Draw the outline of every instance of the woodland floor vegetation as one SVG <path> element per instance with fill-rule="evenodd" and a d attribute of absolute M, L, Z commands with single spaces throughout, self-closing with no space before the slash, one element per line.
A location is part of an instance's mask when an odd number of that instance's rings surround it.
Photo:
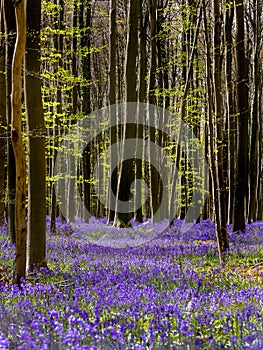
<path fill-rule="evenodd" d="M 6 227 L 1 227 L 0 242 L 2 247 L 0 255 L 1 272 L 0 293 L 0 349 L 184 349 L 263 349 L 263 222 L 257 222 L 246 226 L 246 234 L 232 233 L 229 226 L 230 251 L 227 256 L 227 262 L 225 268 L 219 268 L 215 228 L 213 223 L 209 220 L 196 224 L 186 233 L 180 233 L 179 220 L 169 233 L 140 246 L 127 248 L 110 248 L 89 243 L 87 230 L 99 232 L 99 226 L 102 231 L 105 225 L 103 220 L 91 220 L 90 224 L 80 224 L 69 227 L 61 222 L 57 222 L 57 234 L 47 234 L 47 257 L 49 269 L 43 269 L 28 276 L 27 283 L 22 285 L 22 290 L 11 283 L 15 248 L 9 241 Z"/>

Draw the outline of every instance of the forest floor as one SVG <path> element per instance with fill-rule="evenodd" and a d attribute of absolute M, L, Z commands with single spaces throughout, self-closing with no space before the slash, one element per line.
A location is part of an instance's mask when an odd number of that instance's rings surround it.
<path fill-rule="evenodd" d="M 13 269 L 14 247 L 8 240 L 6 227 L 2 227 L 0 231 L 0 349 L 182 349 L 263 349 L 263 222 L 257 222 L 247 226 L 247 234 L 233 234 L 229 226 L 230 251 L 227 256 L 227 262 L 225 268 L 220 268 L 218 258 L 214 223 L 210 221 L 202 221 L 183 233 L 180 229 L 179 221 L 175 223 L 175 228 L 167 234 L 157 235 L 151 240 L 145 240 L 136 246 L 136 236 L 132 244 L 114 246 L 114 244 L 94 244 L 94 236 L 107 232 L 107 240 L 112 231 L 114 238 L 108 242 L 114 243 L 116 230 L 106 227 L 102 221 L 93 220 L 90 224 L 69 226 L 59 222 L 57 235 L 47 234 L 47 257 L 49 269 L 44 269 L 29 275 L 21 291 L 9 282 Z M 140 233 L 144 230 L 141 224 Z"/>

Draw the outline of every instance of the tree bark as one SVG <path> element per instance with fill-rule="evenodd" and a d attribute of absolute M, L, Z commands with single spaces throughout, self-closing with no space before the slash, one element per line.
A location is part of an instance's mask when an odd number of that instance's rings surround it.
<path fill-rule="evenodd" d="M 151 42 L 151 58 L 150 62 L 149 85 L 148 98 L 149 104 L 156 104 L 155 91 L 156 86 L 157 66 L 157 10 L 158 0 L 151 0 L 150 12 Z M 154 217 L 154 221 L 159 222 L 160 216 L 155 216 L 160 204 L 159 191 L 159 178 L 158 173 L 155 169 L 152 164 L 152 159 L 158 159 L 158 154 L 154 147 L 149 147 L 148 152 L 150 168 L 150 194 L 151 214 L 152 220 Z M 148 117 L 150 122 L 149 127 L 149 137 L 152 144 L 156 144 L 156 128 L 150 126 L 156 123 L 157 115 L 149 115 Z M 153 117 L 156 121 L 150 121 Z"/>
<path fill-rule="evenodd" d="M 83 153 L 83 177 L 84 181 L 83 186 L 83 197 L 84 205 L 86 209 L 84 212 L 84 221 L 88 221 L 91 208 L 91 187 L 90 183 L 91 177 L 91 153 L 90 155 L 91 150 L 89 146 Z M 91 53 L 88 53 L 82 60 L 81 64 L 82 72 L 85 83 L 82 89 L 82 96 L 83 100 L 82 107 L 82 111 L 85 115 L 89 115 L 91 112 L 91 88 L 88 84 L 90 83 L 91 79 Z M 92 24 L 91 11 L 91 2 L 88 2 L 86 6 L 84 6 L 84 1 L 82 1 L 80 8 L 80 29 L 84 29 L 85 26 L 86 35 L 81 37 L 81 49 L 86 47 L 89 51 L 91 48 L 91 28 Z M 86 210 L 88 211 L 88 215 L 86 215 Z"/>
<path fill-rule="evenodd" d="M 63 113 L 62 104 L 62 98 L 61 83 L 58 79 L 55 84 L 56 94 L 56 116 L 54 121 L 53 138 L 54 136 L 53 147 L 54 147 L 52 163 L 52 178 L 54 175 L 54 171 L 56 162 L 57 154 L 57 148 L 59 144 L 58 137 L 62 135 L 63 132 L 62 127 L 62 117 Z M 58 63 L 55 64 L 54 70 L 58 69 L 63 66 L 64 33 L 64 2 L 61 0 L 54 0 L 55 5 L 58 6 L 59 10 L 57 14 L 57 18 L 55 23 L 55 27 L 60 33 L 54 37 L 54 46 L 56 51 L 59 55 Z M 54 183 L 53 182 L 51 193 L 51 203 L 50 226 L 50 231 L 54 233 L 56 232 L 56 218 L 59 214 L 58 205 L 58 201 Z M 63 219 L 65 218 L 66 213 L 62 213 Z"/>
<path fill-rule="evenodd" d="M 46 254 L 45 248 L 46 242 L 46 171 L 45 148 L 45 127 L 42 100 L 40 73 L 40 33 L 41 11 L 41 0 L 27 0 L 27 29 L 28 27 L 27 35 L 25 61 L 25 95 L 27 122 L 29 136 L 28 145 L 29 149 L 28 166 L 28 229 L 27 252 L 27 269 L 32 270 L 36 267 L 41 267 L 46 266 L 45 256 Z"/>
<path fill-rule="evenodd" d="M 253 101 L 251 130 L 250 143 L 249 175 L 249 198 L 248 219 L 248 223 L 254 222 L 257 218 L 258 199 L 257 195 L 259 183 L 259 149 L 259 100 L 260 78 L 261 74 L 260 69 L 260 49 L 261 33 L 262 27 L 260 18 L 262 9 L 262 4 L 257 0 L 254 6 L 254 21 L 255 25 L 254 34 L 254 62 L 253 66 L 254 70 L 253 74 L 254 80 L 254 92 Z"/>
<path fill-rule="evenodd" d="M 222 252 L 222 258 L 223 255 L 229 247 L 228 244 L 226 222 L 227 224 L 227 207 L 226 192 L 224 174 L 223 157 L 224 153 L 223 146 L 224 148 L 223 133 L 224 122 L 223 115 L 222 86 L 221 67 L 221 56 L 220 52 L 221 36 L 221 21 L 220 4 L 218 0 L 214 0 L 214 18 L 215 22 L 214 27 L 214 79 L 215 101 L 215 113 L 217 129 L 217 172 L 218 184 L 217 189 L 218 191 L 214 193 L 218 198 L 218 202 L 219 208 L 218 212 L 219 216 L 220 227 L 218 227 L 218 234 Z M 212 138 L 209 142 L 213 142 Z"/>
<path fill-rule="evenodd" d="M 126 66 L 125 76 L 126 88 L 126 102 L 137 102 L 137 77 L 136 62 L 138 50 L 138 24 L 140 5 L 140 0 L 130 0 L 128 21 L 129 23 L 128 28 L 127 51 L 125 66 Z M 134 159 L 130 159 L 121 162 L 120 171 L 118 180 L 117 197 L 120 201 L 129 202 L 131 195 L 131 186 L 135 178 Z M 122 149 L 122 154 L 125 154 L 125 139 L 136 139 L 136 126 L 134 122 L 128 124 L 128 111 L 126 111 L 125 115 L 123 144 Z M 132 207 L 130 212 L 123 213 L 118 210 L 118 205 L 117 208 L 114 220 L 114 225 L 120 227 L 130 226 L 130 220 L 132 216 L 133 209 Z M 132 112 L 129 108 L 129 114 Z M 135 148 L 133 153 L 135 156 Z M 136 113 L 135 109 L 133 113 Z"/>
<path fill-rule="evenodd" d="M 237 98 L 238 132 L 237 166 L 236 168 L 235 185 L 234 218 L 233 216 L 233 232 L 241 231 L 244 232 L 245 228 L 246 206 L 245 205 L 246 201 L 248 169 L 248 118 L 249 114 L 248 103 L 248 62 L 245 53 L 245 44 L 244 21 L 244 4 L 243 0 L 235 0 L 236 26 L 236 51 L 237 73 L 237 85 L 236 90 Z"/>
<path fill-rule="evenodd" d="M 116 13 L 116 0 L 111 0 L 110 3 L 110 54 L 109 85 L 109 104 L 112 105 L 116 104 L 116 51 L 117 32 Z M 113 208 L 115 208 L 115 201 L 112 195 L 112 193 L 116 196 L 117 192 L 117 186 L 118 180 L 117 171 L 114 171 L 114 157 L 117 155 L 111 154 L 110 177 L 109 186 L 111 186 L 112 192 L 110 191 L 109 198 L 109 202 L 108 223 L 114 221 L 115 211 Z M 110 113 L 110 127 L 111 125 L 110 134 L 110 144 L 111 146 L 117 142 L 117 131 L 116 127 L 111 127 L 116 124 L 116 116 L 112 113 Z"/>
<path fill-rule="evenodd" d="M 220 219 L 220 205 L 218 193 L 219 187 L 219 183 L 217 175 L 216 163 L 214 145 L 214 140 L 215 136 L 214 131 L 213 108 L 212 78 L 211 65 L 211 61 L 210 57 L 211 53 L 210 46 L 210 40 L 208 36 L 208 28 L 206 15 L 204 10 L 204 29 L 206 45 L 206 71 L 207 79 L 208 101 L 208 116 L 209 132 L 210 136 L 209 140 L 210 150 L 210 167 L 212 183 L 213 204 L 214 204 L 215 215 L 217 235 L 217 243 L 219 255 L 220 263 L 223 266 L 225 262 L 225 255 L 226 251 L 229 247 L 228 238 L 225 228 L 222 231 L 221 226 L 222 221 Z M 205 1 L 203 0 L 202 3 L 203 8 L 205 11 Z"/>
<path fill-rule="evenodd" d="M 235 111 L 234 94 L 233 87 L 232 66 L 233 54 L 232 29 L 234 14 L 234 9 L 232 5 L 231 7 L 227 9 L 225 16 L 225 38 L 226 44 L 225 48 L 226 64 L 226 74 L 227 96 L 227 106 L 228 128 L 229 132 L 228 135 L 228 163 L 229 167 L 228 176 L 229 181 L 228 204 L 228 223 L 232 223 L 233 214 L 234 192 L 235 170 L 236 144 L 236 120 Z"/>
<path fill-rule="evenodd" d="M 4 36 L 1 35 L 0 40 L 0 226 L 4 224 L 5 218 L 5 166 L 6 144 L 6 138 L 5 140 L 6 132 L 6 125 L 7 127 L 6 118 L 6 90 L 5 73 L 4 75 L 5 69 L 5 43 Z M 0 32 L 4 34 L 4 15 L 3 2 L 1 2 L 0 17 Z"/>
<path fill-rule="evenodd" d="M 147 62 L 146 43 L 146 39 L 148 20 L 148 14 L 146 11 L 145 15 L 142 10 L 140 13 L 140 34 L 139 49 L 140 53 L 139 76 L 139 102 L 144 103 L 146 102 L 147 96 L 146 76 L 147 72 Z M 140 185 L 138 185 L 135 192 L 136 198 L 136 205 L 135 205 L 137 209 L 134 214 L 134 221 L 143 223 L 142 198 L 142 189 Z M 136 139 L 139 140 L 143 139 L 144 131 L 144 109 L 140 103 L 137 121 L 137 134 Z M 143 164 L 142 155 L 142 151 L 136 144 L 136 179 L 141 179 L 142 177 Z M 146 207 L 145 210 L 146 213 Z"/>
<path fill-rule="evenodd" d="M 2 0 L 4 11 L 5 33 L 6 33 L 5 40 L 5 55 L 6 53 L 5 61 L 6 83 L 6 109 L 7 131 L 8 138 L 7 143 L 7 203 L 6 207 L 7 211 L 8 231 L 11 242 L 15 244 L 15 203 L 16 181 L 16 169 L 14 152 L 12 144 L 11 135 L 11 101 L 12 79 L 12 62 L 15 44 L 16 21 L 15 16 L 15 10 L 13 4 L 10 0 Z"/>
<path fill-rule="evenodd" d="M 26 4 L 24 0 L 14 1 L 17 30 L 17 35 L 15 48 L 12 65 L 12 92 L 11 97 L 12 117 L 11 132 L 16 164 L 16 190 L 15 211 L 16 247 L 15 263 L 14 282 L 19 285 L 21 284 L 21 279 L 25 278 L 26 264 L 26 237 L 27 233 L 26 220 L 26 168 L 25 153 L 22 138 L 22 65 L 26 42 Z"/>

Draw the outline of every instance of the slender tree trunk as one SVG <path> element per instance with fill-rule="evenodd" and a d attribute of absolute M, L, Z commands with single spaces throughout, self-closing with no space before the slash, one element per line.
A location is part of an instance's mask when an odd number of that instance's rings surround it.
<path fill-rule="evenodd" d="M 210 46 L 210 40 L 208 36 L 208 28 L 206 15 L 204 10 L 204 27 L 206 46 L 206 74 L 207 78 L 208 110 L 208 119 L 210 138 L 209 137 L 210 153 L 210 167 L 212 183 L 213 197 L 216 224 L 217 234 L 217 241 L 220 263 L 222 266 L 225 262 L 225 253 L 229 246 L 228 242 L 228 238 L 225 230 L 221 230 L 221 226 L 219 202 L 219 198 L 218 194 L 219 186 L 217 174 L 215 154 L 214 145 L 214 140 L 215 136 L 214 131 L 213 108 L 212 93 L 212 83 L 211 62 L 210 57 L 211 53 Z M 203 0 L 202 3 L 203 8 L 205 11 L 205 0 Z"/>
<path fill-rule="evenodd" d="M 71 91 L 69 95 L 69 101 L 72 105 L 71 110 L 72 118 L 67 123 L 69 128 L 76 124 L 76 117 L 78 110 L 78 86 L 76 82 L 78 78 L 77 58 L 78 46 L 78 40 L 76 36 L 75 31 L 78 27 L 78 2 L 74 2 L 74 9 L 72 12 L 72 28 L 73 30 L 72 35 L 72 39 L 68 43 L 69 49 L 73 50 L 72 51 L 71 56 L 72 58 L 71 63 L 67 69 L 70 71 L 75 81 Z M 72 177 L 68 179 L 67 187 L 66 192 L 68 194 L 67 199 L 67 211 L 66 215 L 69 222 L 73 222 L 75 220 L 75 216 L 79 216 L 77 211 L 78 210 L 74 196 L 75 187 L 76 179 Z M 76 167 L 75 157 L 70 153 L 67 158 L 67 173 L 70 174 L 71 170 Z"/>
<path fill-rule="evenodd" d="M 22 138 L 22 66 L 25 49 L 26 39 L 26 4 L 24 0 L 19 0 L 14 2 L 16 18 L 17 32 L 17 36 L 15 48 L 12 65 L 12 92 L 11 96 L 12 116 L 12 123 L 11 127 L 12 137 L 12 142 L 14 150 L 16 165 L 16 198 L 15 205 L 16 213 L 15 218 L 16 240 L 15 270 L 14 275 L 14 282 L 20 285 L 21 279 L 25 277 L 26 263 L 26 237 L 27 233 L 26 220 L 26 168 L 25 153 Z"/>
<path fill-rule="evenodd" d="M 110 56 L 109 93 L 109 101 L 110 105 L 116 104 L 116 51 L 117 32 L 116 13 L 116 0 L 111 0 L 110 3 Z M 111 154 L 110 176 L 111 176 L 109 183 L 112 191 L 113 192 L 109 191 L 109 202 L 108 223 L 114 221 L 115 211 L 115 201 L 112 195 L 112 193 L 116 196 L 117 192 L 117 186 L 118 180 L 117 171 L 114 171 L 114 161 L 117 154 Z M 117 131 L 116 127 L 111 127 L 116 124 L 116 115 L 110 112 L 110 127 L 111 125 L 110 134 L 110 144 L 111 146 L 117 142 Z"/>
<path fill-rule="evenodd" d="M 7 132 L 8 136 L 7 145 L 7 208 L 8 230 L 10 238 L 12 243 L 15 243 L 15 202 L 16 180 L 16 171 L 15 158 L 11 138 L 11 104 L 12 76 L 12 62 L 15 43 L 16 22 L 15 15 L 15 10 L 13 4 L 10 0 L 2 0 L 4 10 L 5 32 L 6 33 L 5 40 L 6 55 L 5 60 L 6 84 L 6 111 L 7 125 L 8 127 Z"/>
<path fill-rule="evenodd" d="M 220 228 L 217 229 L 220 230 L 220 234 L 223 246 L 221 248 L 223 254 L 228 249 L 227 228 L 226 229 L 227 219 L 227 204 L 225 182 L 224 176 L 223 157 L 224 153 L 223 128 L 224 124 L 223 115 L 222 86 L 221 67 L 221 57 L 220 53 L 221 35 L 221 18 L 220 5 L 219 0 L 214 0 L 214 18 L 215 22 L 214 35 L 214 79 L 215 101 L 215 114 L 217 125 L 217 162 L 218 192 L 214 193 L 218 197 L 219 213 Z M 209 141 L 213 143 L 213 139 Z"/>
<path fill-rule="evenodd" d="M 150 104 L 156 104 L 155 94 L 157 71 L 157 10 L 158 0 L 152 0 L 150 8 L 150 14 L 151 22 L 150 20 L 151 32 L 151 55 L 149 79 L 149 95 L 148 99 Z M 159 178 L 158 173 L 155 169 L 152 164 L 154 160 L 158 159 L 158 154 L 155 147 L 149 147 L 148 153 L 149 157 L 150 171 L 150 189 L 151 217 L 155 219 L 155 221 L 159 221 L 160 217 L 156 217 L 156 213 L 158 209 L 160 204 L 159 191 Z M 150 142 L 155 145 L 156 141 L 156 128 L 151 127 L 151 125 L 156 125 L 157 121 L 157 115 L 149 115 L 149 132 Z M 150 119 L 155 118 L 155 121 Z"/>
<path fill-rule="evenodd" d="M 234 9 L 231 5 L 231 7 L 227 9 L 225 16 L 225 22 L 226 60 L 226 73 L 227 95 L 227 110 L 229 135 L 228 138 L 228 158 L 229 170 L 228 174 L 229 182 L 228 207 L 228 222 L 232 223 L 233 212 L 234 194 L 235 165 L 236 149 L 236 125 L 235 108 L 233 88 L 232 67 L 232 63 L 233 57 L 232 52 L 233 48 L 232 37 L 232 29 L 234 13 Z"/>
<path fill-rule="evenodd" d="M 83 76 L 85 83 L 82 89 L 82 111 L 85 115 L 89 115 L 91 112 L 91 88 L 89 85 L 91 81 L 91 53 L 89 53 L 84 57 L 82 57 L 81 67 Z M 84 6 L 85 1 L 83 0 L 81 1 L 80 20 L 80 29 L 84 29 L 85 26 L 86 35 L 81 37 L 81 48 L 87 48 L 89 51 L 91 48 L 91 28 L 92 24 L 91 11 L 91 7 L 92 3 L 88 0 L 87 6 Z M 84 181 L 83 188 L 84 192 L 83 194 L 84 200 L 85 212 L 86 214 L 86 210 L 90 213 L 91 207 L 91 188 L 90 184 L 91 176 L 91 164 L 90 166 L 91 159 L 90 148 L 87 148 L 83 154 L 83 177 Z M 89 219 L 89 215 L 84 214 L 84 220 L 87 222 Z"/>
<path fill-rule="evenodd" d="M 182 83 L 185 87 L 187 80 L 187 64 L 188 66 L 187 57 L 189 60 L 188 50 L 189 52 L 187 45 L 188 43 L 188 47 L 191 44 L 186 42 L 186 38 L 190 36 L 186 34 L 189 32 L 189 25 L 187 19 L 188 14 L 187 13 L 186 9 L 186 5 L 184 2 L 184 10 L 182 11 L 181 12 L 183 27 L 182 37 L 181 48 L 182 55 L 181 59 L 182 69 Z M 182 158 L 181 162 L 179 162 L 179 166 L 180 166 L 182 172 L 181 179 L 181 185 L 180 183 L 181 190 L 180 218 L 180 220 L 184 220 L 186 215 L 186 197 L 187 199 L 186 190 L 186 170 L 185 157 L 185 153 L 184 154 L 181 158 Z"/>
<path fill-rule="evenodd" d="M 263 142 L 259 142 L 259 166 L 258 181 L 259 181 L 257 197 L 258 199 L 258 205 L 257 220 L 263 220 Z M 263 125 L 262 108 L 262 104 L 263 103 L 259 102 L 259 140 L 263 141 Z M 259 95 L 259 101 L 262 101 L 262 96 L 263 98 L 262 91 L 262 84 L 261 82 L 260 89 L 261 87 L 261 92 Z"/>
<path fill-rule="evenodd" d="M 45 148 L 45 127 L 42 100 L 40 73 L 40 33 L 41 11 L 41 0 L 27 0 L 27 9 L 28 27 L 25 60 L 25 96 L 28 130 L 29 136 L 28 145 L 29 149 L 28 166 L 28 229 L 27 252 L 27 269 L 32 270 L 36 267 L 46 266 L 45 256 L 46 254 L 45 248 L 46 242 L 46 171 Z"/>
<path fill-rule="evenodd" d="M 140 43 L 139 47 L 140 51 L 139 79 L 139 102 L 145 103 L 147 98 L 147 92 L 146 79 L 147 69 L 146 40 L 146 33 L 148 22 L 148 12 L 144 15 L 142 10 L 140 13 Z M 143 222 L 142 202 L 141 198 L 142 194 L 142 189 L 138 186 L 135 191 L 136 197 L 136 206 L 137 210 L 135 211 L 134 220 L 137 222 Z M 137 135 L 136 139 L 139 140 L 143 139 L 144 129 L 144 115 L 145 111 L 143 105 L 139 104 L 138 118 L 137 123 Z M 141 180 L 142 176 L 143 163 L 142 160 L 142 151 L 137 144 L 136 151 L 136 178 Z"/>
<path fill-rule="evenodd" d="M 239 231 L 245 232 L 246 199 L 248 170 L 248 118 L 249 114 L 248 105 L 248 62 L 245 53 L 245 44 L 244 21 L 244 4 L 243 0 L 235 0 L 236 26 L 237 30 L 236 35 L 236 50 L 237 72 L 237 85 L 236 89 L 237 93 L 238 137 L 237 162 L 235 181 L 235 197 L 234 206 L 233 229 L 234 232 Z"/>
<path fill-rule="evenodd" d="M 248 223 L 255 221 L 257 217 L 257 213 L 258 199 L 257 195 L 259 183 L 259 157 L 258 159 L 259 151 L 259 129 L 258 124 L 259 114 L 258 116 L 259 108 L 259 99 L 260 77 L 260 39 L 262 26 L 260 20 L 262 6 L 261 1 L 256 0 L 254 7 L 254 20 L 255 24 L 254 37 L 254 45 L 255 49 L 254 58 L 254 63 L 253 67 L 254 71 L 254 94 L 253 98 L 252 119 L 250 142 L 250 148 L 249 171 L 249 204 L 248 219 Z"/>
<path fill-rule="evenodd" d="M 5 69 L 5 43 L 4 36 L 1 35 L 0 38 L 0 226 L 4 224 L 5 218 L 5 166 L 6 144 L 6 140 L 4 136 L 6 135 L 6 125 L 7 127 L 6 118 L 6 90 L 5 73 L 4 75 Z M 0 32 L 4 34 L 4 15 L 3 2 L 1 2 L 0 15 Z"/>
<path fill-rule="evenodd" d="M 62 111 L 62 99 L 61 82 L 57 79 L 55 89 L 56 87 L 56 117 L 54 121 L 53 128 L 53 135 L 54 139 L 53 144 L 54 149 L 53 153 L 52 166 L 52 176 L 54 176 L 54 172 L 57 155 L 57 150 L 55 149 L 59 146 L 58 136 L 62 134 L 63 131 L 61 126 L 62 122 L 61 118 L 63 114 Z M 54 2 L 58 9 L 57 19 L 55 27 L 59 32 L 55 38 L 54 44 L 56 51 L 59 55 L 58 63 L 56 64 L 55 69 L 63 66 L 63 49 L 64 37 L 63 33 L 64 25 L 64 1 L 60 0 L 55 0 Z M 51 203 L 50 226 L 50 231 L 54 233 L 56 232 L 56 218 L 59 214 L 57 197 L 54 184 L 53 182 L 51 193 Z M 65 215 L 67 214 L 63 213 Z"/>

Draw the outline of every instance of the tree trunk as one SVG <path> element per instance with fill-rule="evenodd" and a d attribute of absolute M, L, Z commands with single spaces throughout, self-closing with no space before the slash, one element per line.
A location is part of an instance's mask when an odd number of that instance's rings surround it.
<path fill-rule="evenodd" d="M 221 41 L 221 20 L 220 5 L 218 0 L 214 0 L 214 18 L 215 22 L 214 26 L 214 79 L 215 101 L 215 114 L 217 125 L 217 172 L 218 184 L 217 188 L 218 192 L 213 193 L 218 197 L 219 212 L 218 210 L 219 217 L 220 227 L 217 228 L 221 243 L 222 255 L 229 248 L 228 244 L 226 222 L 227 224 L 227 207 L 226 192 L 224 175 L 223 156 L 224 152 L 223 129 L 224 124 L 223 115 L 222 90 L 221 63 L 220 47 Z M 212 138 L 209 142 L 213 142 Z"/>
<path fill-rule="evenodd" d="M 151 22 L 150 20 L 151 32 L 151 55 L 149 79 L 149 87 L 148 96 L 149 104 L 156 104 L 155 95 L 156 82 L 157 70 L 157 10 L 158 0 L 152 0 L 150 8 L 150 14 Z M 161 216 L 156 217 L 156 213 L 158 210 L 160 204 L 159 191 L 159 177 L 158 173 L 151 163 L 158 159 L 158 154 L 155 147 L 150 146 L 148 150 L 149 161 L 150 167 L 150 192 L 151 214 L 152 219 L 158 222 Z M 156 144 L 156 128 L 150 126 L 156 124 L 157 115 L 149 115 L 149 137 L 152 144 Z M 155 120 L 150 120 L 155 117 Z"/>
<path fill-rule="evenodd" d="M 238 137 L 237 162 L 235 181 L 235 197 L 234 206 L 233 229 L 234 232 L 239 231 L 245 232 L 245 220 L 247 184 L 248 168 L 248 118 L 249 114 L 248 105 L 248 62 L 245 53 L 245 44 L 244 21 L 244 5 L 243 0 L 235 0 L 236 26 L 237 30 L 236 35 L 236 51 L 237 73 L 237 88 L 236 86 L 237 95 Z"/>
<path fill-rule="evenodd" d="M 26 262 L 26 236 L 27 232 L 26 221 L 26 168 L 25 153 L 22 138 L 22 66 L 25 49 L 26 39 L 26 4 L 24 0 L 14 1 L 17 30 L 17 35 L 15 48 L 12 65 L 12 92 L 11 96 L 12 118 L 11 130 L 12 136 L 12 142 L 15 156 L 16 166 L 16 193 L 15 210 L 16 248 L 15 263 L 14 282 L 20 285 L 22 278 L 25 278 Z"/>
<path fill-rule="evenodd" d="M 28 25 L 25 60 L 25 96 L 27 121 L 29 137 L 28 144 L 29 149 L 28 166 L 28 229 L 27 252 L 27 269 L 32 270 L 36 267 L 46 266 L 45 256 L 46 232 L 46 172 L 45 149 L 45 127 L 41 91 L 40 68 L 40 33 L 41 11 L 41 0 L 27 0 L 27 11 Z"/>
<path fill-rule="evenodd" d="M 259 99 L 260 77 L 261 74 L 260 69 L 260 53 L 261 29 L 262 29 L 260 17 L 262 8 L 262 4 L 257 0 L 254 6 L 254 21 L 255 25 L 254 36 L 254 45 L 255 49 L 254 56 L 254 62 L 253 66 L 254 72 L 254 94 L 253 98 L 252 119 L 250 145 L 249 173 L 249 202 L 248 219 L 248 223 L 255 221 L 257 217 L 257 213 L 258 199 L 257 195 L 259 183 L 259 157 L 258 159 L 259 151 L 259 129 L 258 124 L 259 114 Z"/>
<path fill-rule="evenodd" d="M 139 76 L 139 102 L 144 103 L 146 102 L 147 96 L 146 76 L 147 72 L 147 65 L 146 42 L 146 38 L 148 19 L 148 12 L 144 15 L 142 10 L 140 16 L 140 53 Z M 142 200 L 142 189 L 140 185 L 138 185 L 135 192 L 136 198 L 136 203 L 135 207 L 137 208 L 134 215 L 134 221 L 143 223 Z M 145 112 L 140 103 L 139 107 L 137 123 L 137 134 L 136 139 L 139 140 L 143 139 L 144 129 L 144 114 Z M 137 141 L 136 149 L 136 179 L 141 179 L 142 177 L 143 164 L 142 155 L 142 151 L 139 147 Z"/>
<path fill-rule="evenodd" d="M 219 198 L 218 194 L 219 186 L 216 167 L 216 163 L 214 147 L 214 126 L 213 113 L 212 90 L 212 85 L 211 62 L 210 57 L 211 53 L 210 46 L 210 40 L 208 36 L 208 31 L 207 20 L 205 12 L 205 1 L 203 0 L 202 4 L 204 12 L 204 27 L 206 46 L 206 70 L 207 80 L 208 102 L 208 120 L 210 137 L 209 141 L 210 149 L 210 167 L 212 183 L 212 189 L 215 214 L 216 225 L 217 233 L 217 241 L 220 263 L 222 266 L 225 262 L 225 253 L 229 246 L 228 242 L 228 238 L 225 230 L 221 230 L 221 226 L 219 202 Z"/>
<path fill-rule="evenodd" d="M 91 159 L 90 148 L 88 147 L 83 154 L 83 177 L 84 181 L 83 186 L 83 199 L 85 208 L 84 213 L 84 221 L 88 221 L 91 208 L 91 188 L 90 184 L 91 176 L 91 164 L 90 166 Z M 82 105 L 82 111 L 85 115 L 89 115 L 91 112 L 91 88 L 89 84 L 92 78 L 91 75 L 91 53 L 89 53 L 83 57 L 81 62 L 82 72 L 85 83 L 82 89 L 82 96 L 83 100 Z M 92 24 L 91 11 L 91 7 L 92 3 L 88 2 L 86 6 L 83 6 L 84 2 L 82 0 L 80 10 L 80 30 L 85 28 L 86 34 L 81 37 L 81 48 L 86 48 L 87 50 L 91 50 L 91 28 Z"/>
<path fill-rule="evenodd" d="M 109 90 L 109 101 L 110 105 L 116 104 L 116 46 L 117 34 L 116 11 L 116 0 L 111 0 L 110 3 L 110 58 Z M 118 180 L 117 171 L 114 171 L 114 163 L 115 154 L 111 154 L 110 177 L 109 186 L 111 186 L 112 191 L 109 191 L 109 202 L 108 223 L 114 221 L 115 211 L 114 209 L 116 204 L 112 193 L 115 197 L 117 193 L 117 186 Z M 117 128 L 112 126 L 116 124 L 116 117 L 114 113 L 110 113 L 110 127 L 111 125 L 110 134 L 110 144 L 111 146 L 117 142 Z"/>
<path fill-rule="evenodd" d="M 140 5 L 140 0 L 130 0 L 128 23 L 129 21 L 127 45 L 126 68 L 125 76 L 126 86 L 126 102 L 137 102 L 137 91 L 136 87 L 137 83 L 137 78 L 136 63 L 138 47 L 138 24 Z M 120 201 L 129 202 L 131 195 L 131 186 L 135 178 L 134 159 L 129 159 L 125 161 L 122 161 L 118 180 L 117 197 Z M 125 155 L 126 150 L 125 141 L 127 139 L 136 139 L 136 126 L 134 122 L 128 124 L 128 113 L 131 114 L 136 113 L 136 110 L 132 111 L 130 107 L 128 111 L 125 112 L 124 135 L 122 150 L 122 156 Z M 130 220 L 132 216 L 133 209 L 132 207 L 130 212 L 121 213 L 117 205 L 117 210 L 115 214 L 114 225 L 120 227 L 130 226 Z M 135 150 L 131 153 L 135 155 Z"/>
<path fill-rule="evenodd" d="M 5 26 L 5 31 L 6 35 L 5 39 L 6 45 L 5 44 L 6 52 L 5 66 L 6 78 L 6 115 L 8 130 L 7 128 L 7 133 L 9 137 L 7 143 L 7 208 L 8 230 L 9 236 L 12 243 L 15 243 L 15 203 L 16 181 L 16 171 L 15 158 L 11 138 L 11 131 L 10 127 L 11 123 L 11 104 L 12 76 L 12 63 L 13 55 L 15 44 L 15 35 L 9 35 L 16 32 L 16 27 L 15 10 L 13 5 L 10 0 L 2 0 L 4 10 Z"/>
<path fill-rule="evenodd" d="M 7 127 L 6 118 L 6 90 L 5 73 L 4 75 L 5 69 L 5 43 L 4 36 L 1 35 L 0 38 L 0 226 L 4 224 L 5 218 L 5 166 L 6 144 L 6 140 L 4 136 L 6 135 L 6 125 Z M 4 34 L 4 13 L 3 4 L 1 1 L 0 18 L 0 32 Z"/>
<path fill-rule="evenodd" d="M 257 195 L 258 201 L 258 207 L 257 220 L 263 220 L 263 165 L 262 167 L 263 161 L 263 147 L 262 142 L 259 142 L 259 164 L 261 164 L 261 167 L 259 168 L 259 172 L 258 176 L 259 180 L 258 191 Z M 262 107 L 262 103 L 259 103 L 259 140 L 263 140 L 263 126 Z M 261 93 L 260 95 L 262 99 L 262 84 L 261 86 Z"/>
<path fill-rule="evenodd" d="M 54 139 L 53 144 L 54 149 L 53 153 L 52 166 L 52 178 L 55 174 L 54 173 L 57 155 L 57 148 L 59 145 L 59 136 L 61 136 L 63 131 L 62 128 L 62 121 L 61 119 L 63 114 L 62 105 L 62 98 L 61 83 L 58 79 L 55 84 L 56 94 L 56 115 L 53 126 L 53 135 Z M 58 8 L 57 18 L 56 22 L 55 27 L 59 32 L 54 39 L 54 46 L 56 51 L 59 55 L 58 63 L 55 64 L 54 70 L 58 69 L 63 67 L 63 61 L 64 27 L 64 2 L 61 0 L 54 0 L 54 2 Z M 59 214 L 58 205 L 58 201 L 54 183 L 53 182 L 51 193 L 51 203 L 50 226 L 50 231 L 54 233 L 56 232 L 56 218 Z M 66 215 L 66 213 L 62 213 L 62 216 Z"/>
<path fill-rule="evenodd" d="M 233 58 L 232 51 L 232 27 L 233 23 L 234 11 L 233 6 L 227 9 L 225 16 L 225 38 L 226 44 L 225 48 L 226 52 L 226 74 L 227 96 L 227 106 L 228 128 L 229 132 L 228 135 L 228 161 L 229 167 L 228 176 L 229 182 L 228 205 L 228 223 L 232 223 L 233 214 L 234 192 L 235 167 L 236 147 L 236 123 L 235 108 L 233 88 L 232 67 L 232 62 Z"/>

